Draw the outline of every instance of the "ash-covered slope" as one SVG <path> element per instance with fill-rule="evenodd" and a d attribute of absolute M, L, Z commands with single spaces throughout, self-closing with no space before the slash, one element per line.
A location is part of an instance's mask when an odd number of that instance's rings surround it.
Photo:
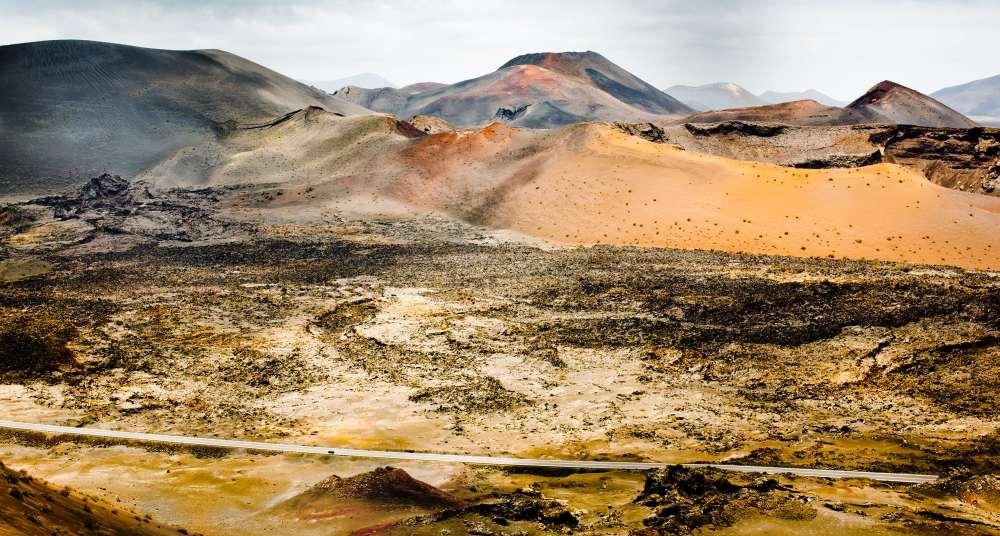
<path fill-rule="evenodd" d="M 382 88 L 371 90 L 348 86 L 334 95 L 370 109 L 407 118 L 417 115 L 434 115 L 458 127 L 482 126 L 494 121 L 530 128 L 548 128 L 584 121 L 647 121 L 667 118 L 693 111 L 688 107 L 594 52 L 525 54 L 511 60 L 492 73 L 446 86 L 419 84 L 398 89 Z"/>
<path fill-rule="evenodd" d="M 897 124 L 937 127 L 970 128 L 977 126 L 975 122 L 931 97 L 890 81 L 884 81 L 875 85 L 864 94 L 845 108 L 859 113 L 872 123 Z"/>
<path fill-rule="evenodd" d="M 678 99 L 694 109 L 701 110 L 712 110 L 758 106 L 768 104 L 764 100 L 754 95 L 744 88 L 736 84 L 728 82 L 719 82 L 697 86 L 676 85 L 666 89 L 666 93 Z"/>
<path fill-rule="evenodd" d="M 228 124 L 257 122 L 313 104 L 341 114 L 365 113 L 363 108 L 333 97 L 238 56 L 219 50 L 185 51 L 161 50 L 90 41 L 62 40 L 0 46 L 0 139 L 0 194 L 43 194 L 108 170 L 130 177 L 180 148 L 214 136 Z"/>
<path fill-rule="evenodd" d="M 622 102 L 651 113 L 665 115 L 687 113 L 691 111 L 690 107 L 644 81 L 594 51 L 585 52 L 541 53 L 525 54 L 512 59 L 499 68 L 503 69 L 518 65 L 535 65 L 589 82 Z"/>
<path fill-rule="evenodd" d="M 1000 126 L 1000 75 L 942 89 L 930 95 L 937 100 L 983 124 L 994 126 Z"/>

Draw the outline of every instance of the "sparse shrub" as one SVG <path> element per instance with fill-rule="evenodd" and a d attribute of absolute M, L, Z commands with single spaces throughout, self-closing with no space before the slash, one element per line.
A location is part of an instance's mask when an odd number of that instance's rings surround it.
<path fill-rule="evenodd" d="M 20 315 L 5 320 L 0 328 L 0 374 L 9 373 L 33 375 L 53 370 L 59 366 L 72 360 L 72 354 L 66 345 L 76 334 L 76 329 L 71 325 L 43 316 L 27 315 Z"/>

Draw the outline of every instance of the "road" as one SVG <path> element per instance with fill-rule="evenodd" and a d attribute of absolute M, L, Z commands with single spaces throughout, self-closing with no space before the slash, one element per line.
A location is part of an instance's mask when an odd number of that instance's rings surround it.
<path fill-rule="evenodd" d="M 276 452 L 342 456 L 347 457 L 440 462 L 487 465 L 578 469 L 647 470 L 666 467 L 672 464 L 645 462 L 572 460 L 522 458 L 355 449 L 249 441 L 121 431 L 95 428 L 83 428 L 0 420 L 0 429 L 111 439 L 231 449 L 245 449 Z M 770 474 L 786 474 L 824 478 L 853 478 L 902 483 L 922 483 L 937 480 L 936 475 L 780 467 L 718 464 L 681 464 L 687 467 L 714 467 L 731 471 Z"/>

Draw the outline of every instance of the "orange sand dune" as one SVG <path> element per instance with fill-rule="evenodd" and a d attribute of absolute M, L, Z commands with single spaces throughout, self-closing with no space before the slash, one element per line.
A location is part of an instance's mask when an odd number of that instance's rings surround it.
<path fill-rule="evenodd" d="M 541 136 L 496 125 L 474 134 L 424 137 L 408 153 L 411 162 L 427 171 L 420 180 L 409 175 L 394 184 L 389 193 L 398 199 L 449 212 L 489 226 L 508 228 L 560 242 L 579 244 L 628 244 L 808 256 L 867 258 L 988 268 L 1000 267 L 1000 199 L 959 192 L 933 185 L 918 173 L 889 163 L 857 169 L 801 170 L 760 163 L 735 161 L 651 143 L 604 126 L 591 124 L 571 126 Z"/>

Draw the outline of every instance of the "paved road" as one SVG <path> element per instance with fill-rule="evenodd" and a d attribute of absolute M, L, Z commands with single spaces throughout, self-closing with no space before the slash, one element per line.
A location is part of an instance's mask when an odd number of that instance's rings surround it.
<path fill-rule="evenodd" d="M 641 470 L 657 469 L 672 465 L 661 463 L 544 459 L 425 453 L 338 448 L 172 435 L 155 434 L 88 428 L 82 428 L 0 420 L 0 429 L 18 430 L 50 434 L 79 436 L 221 448 L 341 456 L 349 457 L 428 461 L 507 466 L 584 469 Z M 713 467 L 740 472 L 775 474 L 792 474 L 802 476 L 829 478 L 857 478 L 888 482 L 911 483 L 929 482 L 938 479 L 936 475 L 872 472 L 780 467 L 717 464 L 684 464 L 685 467 Z"/>

